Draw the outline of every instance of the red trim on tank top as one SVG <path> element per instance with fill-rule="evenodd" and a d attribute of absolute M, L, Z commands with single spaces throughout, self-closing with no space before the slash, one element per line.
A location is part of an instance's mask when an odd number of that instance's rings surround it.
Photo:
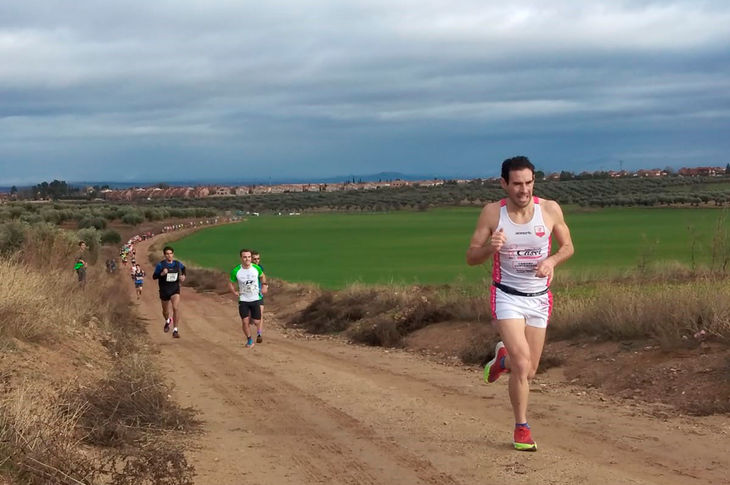
<path fill-rule="evenodd" d="M 533 200 L 535 204 L 539 204 L 539 197 L 535 196 L 533 196 Z"/>
<path fill-rule="evenodd" d="M 549 258 L 551 254 L 552 242 L 552 232 L 549 237 L 547 252 Z M 548 278 L 547 282 L 547 286 L 549 287 L 551 283 L 551 278 Z"/>
<path fill-rule="evenodd" d="M 492 285 L 490 285 L 490 302 L 493 320 L 497 320 L 496 309 L 496 287 Z"/>
<path fill-rule="evenodd" d="M 507 205 L 507 202 L 506 197 L 505 199 L 501 199 L 500 202 L 500 207 L 503 207 Z"/>
<path fill-rule="evenodd" d="M 495 252 L 493 258 L 493 268 L 492 277 L 493 281 L 497 282 L 497 283 L 501 282 L 501 270 L 500 257 L 499 252 Z"/>

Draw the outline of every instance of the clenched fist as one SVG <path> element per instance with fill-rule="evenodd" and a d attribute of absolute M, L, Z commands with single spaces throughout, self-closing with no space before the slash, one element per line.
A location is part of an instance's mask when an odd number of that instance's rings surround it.
<path fill-rule="evenodd" d="M 503 228 L 499 228 L 491 237 L 489 242 L 490 246 L 494 252 L 498 252 L 502 248 L 506 241 L 506 237 L 504 233 Z"/>

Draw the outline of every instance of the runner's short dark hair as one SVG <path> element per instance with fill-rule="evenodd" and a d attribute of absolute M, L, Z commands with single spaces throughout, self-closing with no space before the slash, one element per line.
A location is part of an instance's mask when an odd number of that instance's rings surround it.
<path fill-rule="evenodd" d="M 253 251 L 251 249 L 245 248 L 243 249 L 241 249 L 239 253 L 239 257 L 240 255 L 241 257 L 244 252 L 248 252 L 252 254 L 253 254 Z"/>
<path fill-rule="evenodd" d="M 251 250 L 251 254 L 252 256 L 257 255 L 261 256 L 260 255 L 259 251 L 255 250 Z"/>
<path fill-rule="evenodd" d="M 167 252 L 168 250 L 173 252 L 174 254 L 174 249 L 170 246 L 165 246 L 163 249 L 163 254 Z"/>
<path fill-rule="evenodd" d="M 530 169 L 534 176 L 535 167 L 526 156 L 517 156 L 505 160 L 502 164 L 501 175 L 505 182 L 509 182 L 509 172 L 512 171 L 521 170 L 526 168 Z"/>
<path fill-rule="evenodd" d="M 78 245 L 81 246 L 82 244 L 86 244 L 86 242 L 82 240 L 78 242 Z"/>

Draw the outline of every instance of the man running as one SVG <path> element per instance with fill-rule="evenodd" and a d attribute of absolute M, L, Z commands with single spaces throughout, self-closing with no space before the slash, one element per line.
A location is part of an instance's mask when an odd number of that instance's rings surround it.
<path fill-rule="evenodd" d="M 263 295 L 264 294 L 260 293 L 260 301 L 261 317 L 257 326 L 257 334 L 256 343 L 262 343 L 263 316 L 264 312 L 264 300 Z M 252 264 L 256 265 L 260 268 L 262 273 L 264 273 L 264 267 L 260 264 L 261 257 L 259 252 L 255 250 L 252 250 Z"/>
<path fill-rule="evenodd" d="M 136 291 L 137 295 L 137 299 L 140 299 L 142 292 L 143 285 L 145 274 L 145 272 L 141 269 L 140 265 L 136 264 L 134 268 L 132 273 L 132 277 Z"/>
<path fill-rule="evenodd" d="M 156 265 L 153 275 L 153 279 L 157 279 L 159 283 L 159 293 L 162 307 L 162 311 L 165 322 L 163 329 L 168 333 L 172 325 L 173 331 L 172 336 L 175 338 L 180 338 L 178 326 L 180 325 L 181 318 L 179 305 L 180 301 L 180 283 L 185 280 L 186 270 L 184 265 L 180 262 L 174 259 L 174 251 L 172 247 L 166 246 L 163 250 L 164 259 Z"/>
<path fill-rule="evenodd" d="M 84 289 L 86 282 L 86 271 L 87 265 L 85 261 L 85 254 L 87 247 L 86 241 L 79 241 L 78 245 L 79 247 L 79 255 L 74 266 L 74 270 L 76 271 L 79 283 L 79 284 Z"/>
<path fill-rule="evenodd" d="M 267 292 L 267 286 L 266 277 L 259 266 L 252 263 L 251 249 L 242 249 L 240 252 L 241 263 L 232 270 L 230 274 L 230 279 L 228 282 L 229 290 L 238 297 L 239 305 L 239 313 L 241 320 L 243 332 L 247 340 L 246 347 L 250 348 L 254 346 L 254 343 L 249 325 L 252 323 L 259 327 L 261 319 L 261 308 L 260 306 L 262 295 Z M 234 286 L 234 282 L 238 282 L 238 292 Z"/>
<path fill-rule="evenodd" d="M 534 167 L 527 157 L 520 156 L 505 160 L 502 165 L 501 184 L 507 195 L 506 199 L 486 205 L 481 213 L 466 256 L 468 265 L 480 265 L 493 255 L 493 283 L 491 289 L 492 311 L 496 326 L 502 338 L 495 347 L 495 357 L 485 366 L 484 379 L 490 383 L 496 381 L 503 372 L 509 372 L 509 396 L 513 408 L 515 423 L 513 446 L 519 451 L 533 451 L 537 449 L 527 422 L 527 409 L 530 381 L 536 373 L 543 348 L 553 301 L 549 288 L 556 266 L 571 257 L 574 251 L 569 229 L 565 222 L 560 206 L 554 201 L 533 197 Z M 550 256 L 552 235 L 558 243 L 560 249 Z"/>

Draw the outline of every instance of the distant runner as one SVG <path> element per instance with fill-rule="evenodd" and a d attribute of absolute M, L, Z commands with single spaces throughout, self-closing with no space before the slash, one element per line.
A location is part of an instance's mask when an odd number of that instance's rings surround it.
<path fill-rule="evenodd" d="M 132 273 L 132 277 L 136 291 L 137 295 L 137 299 L 140 299 L 142 292 L 143 285 L 145 274 L 145 272 L 141 269 L 140 265 L 136 264 Z"/>
<path fill-rule="evenodd" d="M 86 271 L 87 265 L 85 261 L 85 254 L 87 247 L 86 241 L 79 241 L 78 245 L 80 250 L 79 255 L 74 266 L 74 270 L 76 271 L 78 277 L 79 285 L 84 289 L 86 282 Z"/>
<path fill-rule="evenodd" d="M 230 278 L 228 282 L 229 290 L 238 297 L 239 305 L 239 313 L 241 320 L 243 332 L 247 340 L 246 347 L 250 348 L 254 346 L 254 343 L 249 325 L 252 323 L 259 327 L 261 319 L 261 308 L 260 306 L 262 295 L 267 292 L 267 285 L 265 275 L 259 266 L 252 263 L 251 249 L 242 249 L 240 252 L 241 263 L 232 270 L 230 274 Z M 236 290 L 233 283 L 238 283 L 238 290 Z"/>
<path fill-rule="evenodd" d="M 262 293 L 260 293 L 260 303 L 261 315 L 260 322 L 257 326 L 257 336 L 256 343 L 262 343 L 263 318 L 264 312 L 264 298 Z M 252 264 L 256 265 L 260 268 L 262 273 L 264 273 L 264 266 L 260 263 L 261 257 L 259 252 L 255 250 L 252 250 Z"/>
<path fill-rule="evenodd" d="M 553 304 L 549 287 L 556 266 L 571 257 L 574 251 L 569 229 L 558 204 L 554 201 L 533 197 L 534 167 L 528 158 L 520 156 L 505 160 L 502 165 L 501 184 L 507 195 L 506 199 L 486 205 L 481 213 L 466 256 L 468 265 L 480 265 L 493 255 L 493 279 L 491 294 L 493 318 L 503 340 L 497 343 L 494 358 L 485 366 L 484 379 L 490 383 L 496 381 L 503 372 L 509 372 L 509 393 L 515 420 L 513 446 L 519 451 L 536 451 L 537 447 L 527 422 L 527 408 L 529 393 L 529 381 L 536 373 L 545 341 L 546 331 Z M 552 235 L 558 243 L 560 249 L 550 256 Z"/>
<path fill-rule="evenodd" d="M 169 332 L 171 325 L 173 329 L 172 337 L 179 338 L 179 331 L 178 327 L 181 321 L 180 308 L 180 283 L 184 281 L 186 272 L 185 266 L 180 262 L 174 259 L 174 251 L 172 247 L 167 246 L 162 250 L 165 258 L 156 265 L 153 275 L 153 279 L 157 279 L 159 283 L 159 293 L 162 307 L 162 311 L 165 321 L 164 328 L 164 332 Z"/>

